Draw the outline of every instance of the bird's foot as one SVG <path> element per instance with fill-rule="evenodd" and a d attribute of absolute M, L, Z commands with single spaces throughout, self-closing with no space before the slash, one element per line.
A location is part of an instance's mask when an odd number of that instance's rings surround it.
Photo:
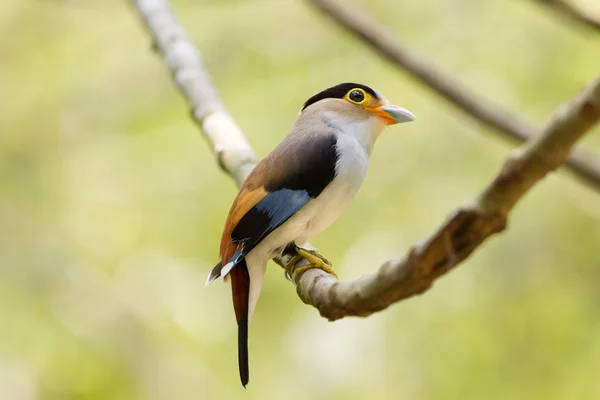
<path fill-rule="evenodd" d="M 303 259 L 303 257 L 297 254 L 283 267 L 285 276 L 287 280 L 292 281 L 292 273 L 293 275 L 292 269 L 294 265 L 298 262 Z"/>
<path fill-rule="evenodd" d="M 286 272 L 286 276 L 291 280 L 291 275 L 296 274 L 299 276 L 310 269 L 317 268 L 322 270 L 338 278 L 337 274 L 332 269 L 330 261 L 316 251 L 297 247 L 296 250 L 297 254 L 284 268 Z M 299 267 L 292 271 L 292 267 L 302 259 L 308 260 L 309 264 L 304 266 Z"/>

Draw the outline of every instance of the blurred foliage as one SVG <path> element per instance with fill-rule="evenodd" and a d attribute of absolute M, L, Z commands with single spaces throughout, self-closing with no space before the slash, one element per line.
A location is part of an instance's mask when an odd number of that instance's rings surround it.
<path fill-rule="evenodd" d="M 437 283 L 430 292 L 364 320 L 352 319 L 329 323 L 300 301 L 278 267 L 272 264 L 251 328 L 251 383 L 246 391 L 239 386 L 236 361 L 236 331 L 228 286 L 219 284 L 203 289 L 206 274 L 216 262 L 221 228 L 236 189 L 231 180 L 220 172 L 165 69 L 128 2 L 112 0 L 3 0 L 0 4 L 0 218 L 0 399 L 47 399 L 507 399 L 600 399 L 600 291 L 600 194 L 578 184 L 565 171 L 547 178 L 515 209 L 507 231 L 482 247 L 467 263 Z M 348 79 L 369 84 L 418 115 L 417 123 L 390 128 L 377 143 L 367 181 L 343 217 L 312 243 L 334 262 L 341 278 L 349 279 L 374 270 L 381 261 L 399 256 L 434 229 L 453 208 L 479 191 L 498 169 L 511 147 L 386 63 L 299 0 L 175 0 L 172 7 L 201 50 L 226 103 L 262 157 L 290 130 L 302 101 L 324 88 Z M 428 0 L 355 0 L 406 43 L 465 82 L 472 90 L 542 124 L 552 111 L 598 73 L 599 36 L 565 21 L 530 1 Z M 600 133 L 597 128 L 583 143 L 600 155 Z"/>

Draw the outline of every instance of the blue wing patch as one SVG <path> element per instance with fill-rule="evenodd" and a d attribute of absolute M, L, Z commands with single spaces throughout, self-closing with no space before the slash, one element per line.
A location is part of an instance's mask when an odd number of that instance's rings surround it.
<path fill-rule="evenodd" d="M 267 195 L 245 214 L 234 229 L 231 235 L 232 242 L 243 242 L 243 254 L 246 255 L 264 239 L 269 234 L 285 222 L 307 203 L 311 198 L 307 191 L 303 190 L 281 189 Z"/>

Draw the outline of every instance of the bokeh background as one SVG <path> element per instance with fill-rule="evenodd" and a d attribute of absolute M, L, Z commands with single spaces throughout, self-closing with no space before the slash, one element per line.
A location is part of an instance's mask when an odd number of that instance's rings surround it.
<path fill-rule="evenodd" d="M 251 329 L 251 383 L 245 391 L 238 382 L 236 330 L 228 285 L 218 283 L 204 289 L 205 276 L 216 262 L 222 225 L 237 188 L 219 169 L 159 57 L 151 51 L 149 39 L 129 2 L 110 0 L 2 0 L 0 7 L 0 400 L 58 399 L 600 399 L 600 193 L 578 183 L 564 171 L 544 179 L 515 209 L 506 232 L 485 244 L 474 256 L 424 294 L 368 318 L 328 322 L 300 301 L 277 265 L 271 264 Z M 374 271 L 381 262 L 399 255 L 432 232 L 451 210 L 480 191 L 498 170 L 511 147 L 483 126 L 454 110 L 407 75 L 398 71 L 299 0 L 174 0 L 172 6 L 202 53 L 226 104 L 262 158 L 289 130 L 303 101 L 329 85 L 349 80 L 369 84 L 419 116 L 416 122 L 388 129 L 377 143 L 367 179 L 355 200 L 337 223 L 312 242 L 332 261 L 343 280 Z M 477 92 L 538 123 L 599 73 L 600 35 L 562 19 L 531 1 L 427 0 L 353 0 L 412 48 L 444 68 Z M 581 144 L 600 155 L 600 132 L 597 128 Z M 588 1 L 589 10 L 600 12 L 597 2 Z"/>

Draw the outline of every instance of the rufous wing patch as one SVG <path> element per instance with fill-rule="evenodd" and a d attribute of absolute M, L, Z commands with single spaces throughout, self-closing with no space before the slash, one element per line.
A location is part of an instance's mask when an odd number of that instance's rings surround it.
<path fill-rule="evenodd" d="M 220 248 L 220 256 L 222 265 L 226 265 L 229 260 L 233 255 L 240 244 L 232 242 L 231 238 L 231 234 L 242 217 L 263 198 L 268 194 L 262 186 L 254 189 L 250 189 L 244 186 L 235 199 L 225 223 Z"/>

